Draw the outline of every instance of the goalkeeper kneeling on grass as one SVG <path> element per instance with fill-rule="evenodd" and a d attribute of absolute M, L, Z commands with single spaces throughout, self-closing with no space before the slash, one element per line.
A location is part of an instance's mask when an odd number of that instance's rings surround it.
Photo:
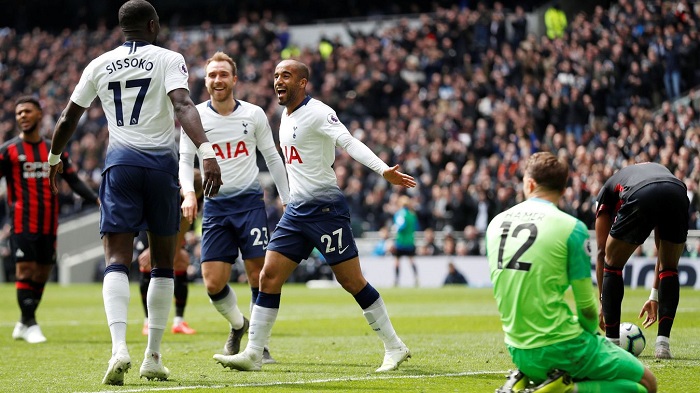
<path fill-rule="evenodd" d="M 491 280 L 505 335 L 505 343 L 518 370 L 511 373 L 506 382 L 497 392 L 657 392 L 656 378 L 647 367 L 631 354 L 597 334 L 598 308 L 593 289 L 590 270 L 590 255 L 587 229 L 582 222 L 558 209 L 557 204 L 566 188 L 569 170 L 568 164 L 550 153 L 540 152 L 528 158 L 523 179 L 525 201 L 501 213 L 490 222 L 486 232 L 486 244 Z M 577 310 L 571 310 L 565 299 L 565 294 L 570 286 L 573 291 Z"/>

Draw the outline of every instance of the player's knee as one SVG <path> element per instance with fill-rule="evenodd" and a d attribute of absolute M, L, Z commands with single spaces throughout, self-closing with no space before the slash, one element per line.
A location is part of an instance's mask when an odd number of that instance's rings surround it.
<path fill-rule="evenodd" d="M 208 294 L 216 294 L 221 292 L 227 283 L 227 281 L 225 280 L 215 279 L 211 279 L 209 280 L 205 280 L 205 286 Z"/>
<path fill-rule="evenodd" d="M 273 270 L 263 268 L 260 272 L 259 276 L 259 280 L 260 290 L 264 292 L 273 293 L 277 293 L 281 288 L 286 278 L 283 279 L 279 273 Z"/>
<path fill-rule="evenodd" d="M 349 293 L 354 295 L 358 293 L 367 285 L 367 281 L 362 277 L 336 276 L 336 279 L 341 286 Z"/>
<path fill-rule="evenodd" d="M 17 279 L 25 280 L 27 279 L 31 279 L 35 273 L 35 264 L 25 263 L 16 263 L 15 275 Z"/>
<path fill-rule="evenodd" d="M 257 272 L 248 272 L 247 275 L 248 282 L 252 284 L 259 284 L 260 280 L 260 271 L 255 271 Z M 254 287 L 257 285 L 252 285 L 250 286 Z"/>
<path fill-rule="evenodd" d="M 174 265 L 173 267 L 175 271 L 185 271 L 188 269 L 190 260 L 189 259 L 189 254 L 183 249 L 181 249 L 176 255 L 176 256 L 174 260 Z"/>

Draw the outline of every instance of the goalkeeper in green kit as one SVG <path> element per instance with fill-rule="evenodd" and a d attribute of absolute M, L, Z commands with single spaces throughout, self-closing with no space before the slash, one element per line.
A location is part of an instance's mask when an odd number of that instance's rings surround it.
<path fill-rule="evenodd" d="M 497 215 L 489 224 L 486 233 L 486 244 L 491 280 L 505 335 L 505 343 L 518 370 L 511 373 L 506 382 L 497 392 L 627 392 L 654 393 L 657 389 L 656 377 L 638 359 L 597 333 L 599 312 L 591 278 L 591 260 L 588 248 L 588 230 L 582 222 L 558 209 L 557 204 L 566 188 L 569 170 L 568 164 L 550 153 L 540 151 L 528 159 L 523 179 L 525 201 Z M 569 286 L 573 291 L 576 310 L 571 309 L 564 298 Z"/>

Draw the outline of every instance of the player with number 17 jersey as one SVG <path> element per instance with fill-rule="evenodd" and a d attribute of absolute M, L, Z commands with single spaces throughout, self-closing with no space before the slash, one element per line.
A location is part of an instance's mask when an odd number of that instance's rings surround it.
<path fill-rule="evenodd" d="M 108 122 L 109 132 L 109 141 L 104 170 L 116 165 L 130 165 L 162 170 L 178 176 L 178 163 L 176 135 L 173 106 L 167 93 L 180 88 L 188 90 L 188 74 L 183 55 L 142 41 L 127 41 L 121 46 L 103 54 L 89 63 L 71 97 L 71 101 L 85 108 L 89 107 L 95 97 L 99 96 Z"/>
<path fill-rule="evenodd" d="M 566 302 L 564 294 L 573 280 L 591 277 L 590 257 L 587 252 L 588 231 L 581 221 L 563 212 L 554 204 L 543 199 L 531 198 L 496 216 L 488 226 L 486 235 L 488 260 L 496 301 L 501 315 L 506 344 L 523 349 L 540 347 L 576 338 L 584 332 L 582 327 Z"/>

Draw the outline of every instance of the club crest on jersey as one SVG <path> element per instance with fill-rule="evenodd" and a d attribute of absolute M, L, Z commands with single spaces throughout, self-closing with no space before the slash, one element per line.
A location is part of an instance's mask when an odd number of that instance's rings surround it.
<path fill-rule="evenodd" d="M 182 74 L 186 76 L 188 76 L 188 70 L 184 62 L 179 65 L 179 69 Z"/>
<path fill-rule="evenodd" d="M 296 136 L 296 133 L 297 127 L 295 126 L 294 125 L 293 130 L 294 131 L 292 136 L 295 140 Z"/>
<path fill-rule="evenodd" d="M 327 120 L 328 122 L 333 125 L 337 125 L 341 123 L 340 122 L 336 115 L 334 113 L 330 113 L 329 115 L 328 113 Z"/>
<path fill-rule="evenodd" d="M 243 133 L 246 134 L 248 133 L 247 127 L 248 125 L 248 123 L 242 123 L 242 124 L 244 128 L 244 129 Z"/>

